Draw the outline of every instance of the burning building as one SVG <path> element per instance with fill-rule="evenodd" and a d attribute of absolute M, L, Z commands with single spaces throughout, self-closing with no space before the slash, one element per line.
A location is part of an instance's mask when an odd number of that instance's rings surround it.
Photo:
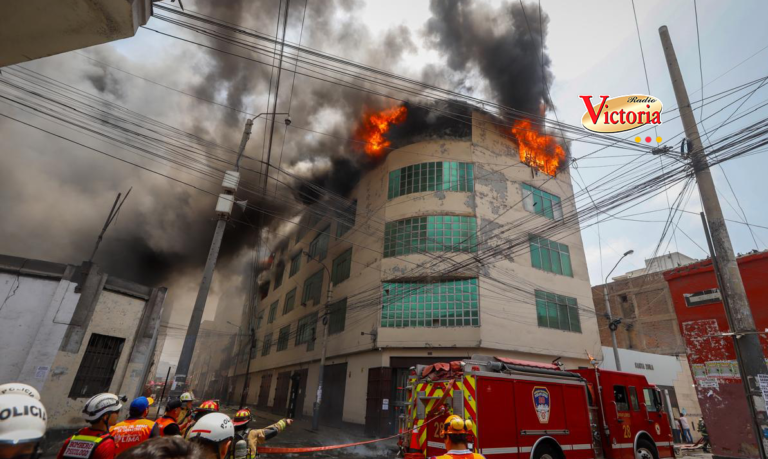
<path fill-rule="evenodd" d="M 248 380 L 247 403 L 292 416 L 311 415 L 317 387 L 325 325 L 328 335 L 320 422 L 364 424 L 371 435 L 393 432 L 404 409 L 406 380 L 410 366 L 455 360 L 479 353 L 546 362 L 559 358 L 570 367 L 588 364 L 588 352 L 599 358 L 601 350 L 582 241 L 578 228 L 567 227 L 563 217 L 574 214 L 571 182 L 562 147 L 527 124 L 499 127 L 499 120 L 481 112 L 468 112 L 465 123 L 432 130 L 426 135 L 413 135 L 422 120 L 403 106 L 362 122 L 357 132 L 363 142 L 360 153 L 376 158 L 345 198 L 325 199 L 311 205 L 275 256 L 271 269 L 260 274 L 255 322 L 255 347 L 251 353 L 250 373 L 246 376 L 248 345 L 232 367 L 234 400 L 238 400 Z M 547 238 L 536 232 L 542 228 L 555 228 Z"/>

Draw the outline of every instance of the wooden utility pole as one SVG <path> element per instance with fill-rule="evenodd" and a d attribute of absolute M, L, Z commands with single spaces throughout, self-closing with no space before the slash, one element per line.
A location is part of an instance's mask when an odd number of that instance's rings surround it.
<path fill-rule="evenodd" d="M 736 259 L 730 239 L 702 143 L 667 26 L 662 26 L 659 31 L 662 44 L 687 140 L 691 142 L 693 147 L 690 155 L 708 225 L 714 251 L 712 255 L 726 314 L 733 332 L 733 337 L 739 370 L 744 386 L 748 404 L 752 417 L 751 423 L 761 459 L 766 459 L 768 444 L 763 432 L 768 432 L 768 419 L 766 415 L 766 406 L 758 382 L 758 375 L 768 375 L 768 370 Z"/>

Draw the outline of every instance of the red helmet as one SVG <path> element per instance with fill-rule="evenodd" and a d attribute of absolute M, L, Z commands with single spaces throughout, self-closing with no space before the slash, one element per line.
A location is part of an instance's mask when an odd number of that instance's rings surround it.
<path fill-rule="evenodd" d="M 251 421 L 251 412 L 247 407 L 238 411 L 234 416 L 233 423 L 236 427 L 244 425 Z"/>
<path fill-rule="evenodd" d="M 217 401 L 213 400 L 209 400 L 204 402 L 199 406 L 197 410 L 200 411 L 215 412 L 219 412 L 219 404 Z"/>

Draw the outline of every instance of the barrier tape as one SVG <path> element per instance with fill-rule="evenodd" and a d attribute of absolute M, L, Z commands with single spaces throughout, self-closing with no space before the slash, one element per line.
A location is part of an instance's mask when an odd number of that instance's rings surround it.
<path fill-rule="evenodd" d="M 416 426 L 401 433 L 400 433 L 384 438 L 353 443 L 335 445 L 312 447 L 297 447 L 293 448 L 285 447 L 258 447 L 257 450 L 258 454 L 277 454 L 300 453 L 323 451 L 345 448 L 380 442 L 393 439 L 402 435 L 409 433 L 415 429 L 416 429 L 420 426 Z M 440 417 L 441 413 L 425 422 L 428 423 Z"/>

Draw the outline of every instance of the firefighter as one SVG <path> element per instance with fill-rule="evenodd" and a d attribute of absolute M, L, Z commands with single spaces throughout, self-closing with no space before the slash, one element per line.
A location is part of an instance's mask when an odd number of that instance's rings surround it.
<path fill-rule="evenodd" d="M 129 408 L 129 417 L 125 420 L 113 426 L 110 431 L 116 443 L 116 456 L 130 448 L 138 445 L 150 438 L 159 436 L 159 426 L 153 421 L 146 419 L 149 407 L 149 402 L 147 398 L 142 396 L 133 400 Z"/>
<path fill-rule="evenodd" d="M 191 429 L 199 419 L 208 414 L 215 413 L 219 412 L 219 405 L 217 401 L 213 400 L 209 400 L 201 403 L 199 407 L 195 409 L 191 417 L 191 421 L 187 423 L 186 429 L 181 432 L 186 437 L 187 433 L 189 433 Z"/>
<path fill-rule="evenodd" d="M 108 393 L 102 393 L 94 396 L 86 402 L 82 412 L 85 420 L 90 423 L 90 427 L 86 427 L 80 430 L 74 435 L 65 441 L 57 456 L 57 459 L 67 458 L 78 459 L 114 459 L 116 447 L 114 439 L 110 434 L 110 427 L 117 423 L 118 413 L 122 406 L 119 399 L 116 395 Z"/>
<path fill-rule="evenodd" d="M 182 435 L 186 432 L 188 428 L 193 422 L 193 416 L 194 412 L 193 405 L 194 399 L 193 395 L 189 392 L 185 392 L 180 396 L 180 400 L 182 403 L 182 408 L 180 416 L 178 423 L 182 433 Z"/>
<path fill-rule="evenodd" d="M 235 430 L 235 443 L 242 441 L 247 441 L 248 457 L 251 458 L 255 457 L 258 445 L 262 444 L 274 437 L 291 425 L 293 421 L 292 419 L 281 419 L 276 423 L 262 429 L 253 429 L 249 428 L 249 424 L 252 419 L 252 415 L 248 407 L 238 411 L 235 415 L 233 422 Z"/>
<path fill-rule="evenodd" d="M 6 384 L 0 385 L 0 395 L 15 393 L 21 393 L 29 396 L 34 398 L 39 401 L 41 400 L 38 390 L 33 387 L 26 384 L 20 383 L 8 383 Z"/>
<path fill-rule="evenodd" d="M 473 424 L 471 420 L 466 420 L 457 415 L 450 415 L 444 422 L 441 430 L 440 435 L 444 440 L 447 453 L 444 455 L 438 456 L 432 459 L 486 459 L 480 454 L 474 453 L 468 449 L 468 436 L 472 431 Z"/>
<path fill-rule="evenodd" d="M 700 418 L 698 422 L 698 431 L 702 437 L 703 443 L 703 452 L 709 452 L 710 446 L 710 442 L 708 432 L 703 418 Z"/>
<path fill-rule="evenodd" d="M 173 398 L 166 405 L 163 417 L 157 420 L 156 422 L 159 428 L 159 432 L 160 436 L 181 436 L 181 431 L 177 421 L 181 411 L 182 404 L 180 400 Z"/>
<path fill-rule="evenodd" d="M 24 392 L 11 392 L 0 395 L 0 459 L 36 459 L 42 454 L 41 443 L 46 432 L 47 416 L 45 409 L 40 401 L 28 395 Z"/>
<path fill-rule="evenodd" d="M 196 422 L 190 429 L 186 436 L 187 440 L 199 444 L 203 450 L 203 457 L 206 459 L 224 459 L 233 443 L 235 432 L 231 419 L 226 415 L 222 413 L 207 413 Z"/>

